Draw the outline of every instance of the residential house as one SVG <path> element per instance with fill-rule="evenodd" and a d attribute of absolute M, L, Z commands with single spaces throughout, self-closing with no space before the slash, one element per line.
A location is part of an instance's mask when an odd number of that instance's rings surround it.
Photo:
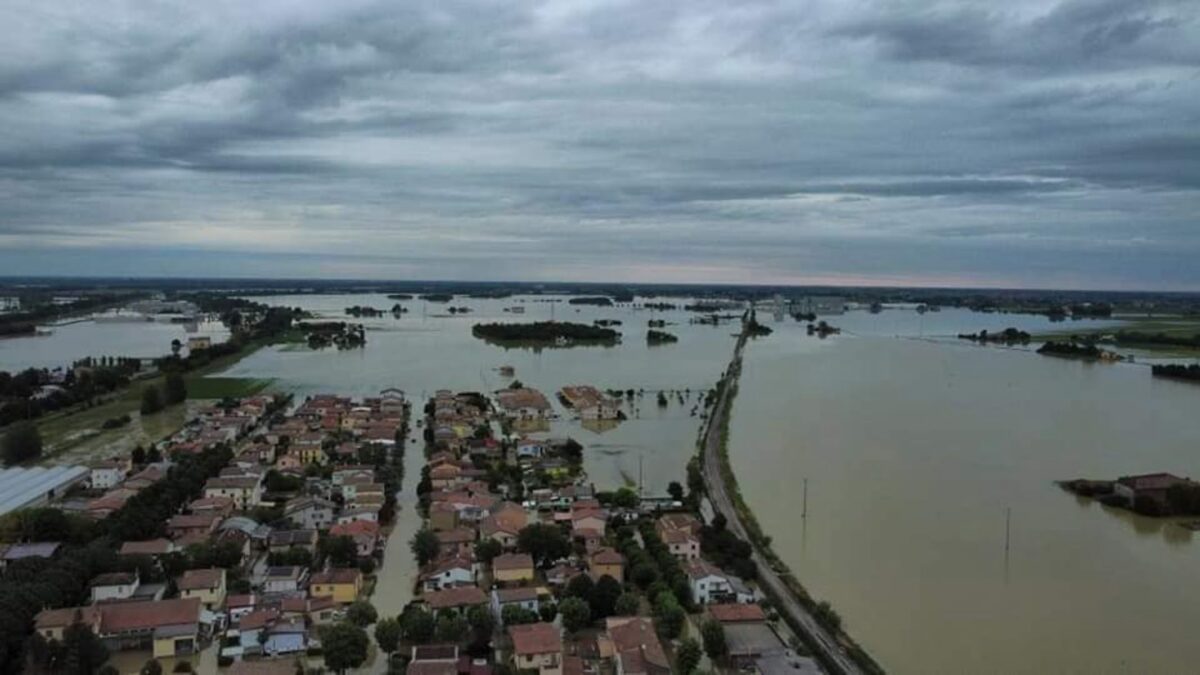
<path fill-rule="evenodd" d="M 460 659 L 458 646 L 453 644 L 439 644 L 437 645 L 418 645 L 412 647 L 411 656 L 405 675 L 462 675 L 459 666 Z"/>
<path fill-rule="evenodd" d="M 430 592 L 458 586 L 474 585 L 476 581 L 476 565 L 470 558 L 459 556 L 455 556 L 433 564 L 428 570 L 421 574 L 420 580 L 424 591 Z"/>
<path fill-rule="evenodd" d="M 336 524 L 329 529 L 330 536 L 346 536 L 354 540 L 357 553 L 360 558 L 367 558 L 374 555 L 380 538 L 380 527 L 376 522 L 357 520 L 343 524 Z"/>
<path fill-rule="evenodd" d="M 456 529 L 459 525 L 459 519 L 458 510 L 450 503 L 443 501 L 438 501 L 430 503 L 429 514 L 429 527 L 434 531 L 446 531 Z"/>
<path fill-rule="evenodd" d="M 209 479 L 204 485 L 204 496 L 209 498 L 216 497 L 227 497 L 232 498 L 237 509 L 248 510 L 260 504 L 263 490 L 260 476 L 252 475 L 242 475 L 240 476 L 221 476 Z"/>
<path fill-rule="evenodd" d="M 677 529 L 668 529 L 661 533 L 661 538 L 674 558 L 684 562 L 700 559 L 700 542 L 698 537 L 687 530 Z"/>
<path fill-rule="evenodd" d="M 218 525 L 222 520 L 220 516 L 212 513 L 202 514 L 182 514 L 174 516 L 167 522 L 167 530 L 170 537 L 175 540 L 193 541 L 206 539 L 214 533 Z"/>
<path fill-rule="evenodd" d="M 508 630 L 513 646 L 513 657 L 518 671 L 536 671 L 541 675 L 562 675 L 562 642 L 560 630 L 552 623 L 538 623 L 509 626 Z"/>
<path fill-rule="evenodd" d="M 253 594 L 240 594 L 236 595 L 228 595 L 226 599 L 225 608 L 229 625 L 237 625 L 240 620 L 246 615 L 255 610 L 259 602 L 260 598 Z"/>
<path fill-rule="evenodd" d="M 156 539 L 143 541 L 130 541 L 124 542 L 119 550 L 119 555 L 124 556 L 145 556 L 153 558 L 157 558 L 179 550 L 178 544 L 168 539 L 160 538 Z"/>
<path fill-rule="evenodd" d="M 493 581 L 498 584 L 516 585 L 533 582 L 534 577 L 534 565 L 532 557 L 527 554 L 505 554 L 495 557 L 492 561 Z"/>
<path fill-rule="evenodd" d="M 618 401 L 603 394 L 593 386 L 587 385 L 563 387 L 560 392 L 560 398 L 568 405 L 575 410 L 582 420 L 612 420 L 620 418 L 620 405 Z"/>
<path fill-rule="evenodd" d="M 347 604 L 355 601 L 361 592 L 363 581 L 361 572 L 357 569 L 351 568 L 331 568 L 311 575 L 309 592 L 312 597 L 330 597 L 339 604 Z"/>
<path fill-rule="evenodd" d="M 291 499 L 287 501 L 284 507 L 284 517 L 300 528 L 311 530 L 321 530 L 329 528 L 334 521 L 336 506 L 332 501 L 317 497 L 308 496 Z"/>
<path fill-rule="evenodd" d="M 92 489 L 101 490 L 108 490 L 117 486 L 125 479 L 128 468 L 128 462 L 121 460 L 114 459 L 101 462 L 91 467 L 89 478 L 89 484 Z"/>
<path fill-rule="evenodd" d="M 582 530 L 593 530 L 599 532 L 602 536 L 606 530 L 608 514 L 602 509 L 596 508 L 585 507 L 581 508 L 575 508 L 572 512 L 572 532 L 578 532 Z"/>
<path fill-rule="evenodd" d="M 539 598 L 537 589 L 529 586 L 512 588 L 497 588 L 492 590 L 491 595 L 492 612 L 497 621 L 502 623 L 503 610 L 507 607 L 518 607 L 535 613 L 539 612 Z"/>
<path fill-rule="evenodd" d="M 205 497 L 194 500 L 188 504 L 188 512 L 195 514 L 214 514 L 224 517 L 230 517 L 235 509 L 236 505 L 232 499 L 228 497 L 215 497 L 209 498 Z"/>
<path fill-rule="evenodd" d="M 590 556 L 588 563 L 588 569 L 590 576 L 597 580 L 604 576 L 609 576 L 620 582 L 624 580 L 624 559 L 622 555 L 611 547 L 602 547 Z"/>
<path fill-rule="evenodd" d="M 337 516 L 336 521 L 339 524 L 344 524 L 356 521 L 363 521 L 375 523 L 379 523 L 379 514 L 380 508 L 373 506 L 356 505 L 345 509 Z"/>
<path fill-rule="evenodd" d="M 670 663 L 649 619 L 642 617 L 610 617 L 606 622 L 606 630 L 609 641 L 613 644 L 616 675 L 669 675 L 671 671 Z"/>
<path fill-rule="evenodd" d="M 476 536 L 473 530 L 466 528 L 459 528 L 454 530 L 438 532 L 434 533 L 439 543 L 439 555 L 448 556 L 469 556 L 473 554 Z"/>
<path fill-rule="evenodd" d="M 1188 484 L 1191 480 L 1168 473 L 1154 473 L 1122 477 L 1113 483 L 1113 490 L 1115 494 L 1124 498 L 1130 505 L 1134 505 L 1138 500 L 1152 502 L 1160 508 L 1167 506 L 1167 493 L 1172 486 Z"/>
<path fill-rule="evenodd" d="M 712 564 L 703 560 L 694 560 L 686 564 L 684 569 L 688 577 L 693 599 L 697 604 L 709 604 L 726 601 L 736 596 L 728 575 Z"/>
<path fill-rule="evenodd" d="M 170 600 L 103 603 L 89 607 L 46 610 L 39 613 L 35 619 L 35 629 L 46 638 L 61 639 L 63 630 L 79 619 L 91 627 L 94 634 L 111 649 L 142 649 L 150 645 L 153 658 L 163 658 L 192 655 L 198 651 L 203 634 L 201 628 L 201 602 L 199 598 L 180 598 Z"/>
<path fill-rule="evenodd" d="M 548 400 L 540 391 L 530 388 L 517 388 L 497 391 L 496 398 L 505 415 L 514 419 L 545 419 L 552 416 L 552 408 Z"/>
<path fill-rule="evenodd" d="M 298 530 L 273 530 L 268 537 L 269 550 L 273 553 L 282 553 L 294 548 L 299 548 L 315 553 L 319 539 L 318 532 L 313 529 L 302 529 Z"/>
<path fill-rule="evenodd" d="M 303 590 L 308 579 L 308 572 L 306 567 L 293 565 L 291 566 L 276 566 L 268 567 L 262 581 L 262 589 L 264 593 L 273 594 L 297 593 Z"/>
<path fill-rule="evenodd" d="M 226 570 L 217 568 L 211 569 L 199 569 L 186 571 L 177 581 L 177 587 L 182 598 L 198 598 L 206 608 L 211 610 L 221 606 L 225 598 L 226 592 Z"/>
<path fill-rule="evenodd" d="M 137 572 L 115 572 L 100 575 L 94 578 L 89 584 L 91 601 L 93 604 L 107 601 L 126 600 L 134 596 L 140 584 L 140 580 Z"/>
<path fill-rule="evenodd" d="M 435 616 L 441 612 L 448 610 L 454 610 L 464 612 L 475 606 L 486 606 L 490 603 L 488 596 L 476 586 L 461 586 L 424 594 L 422 598 Z"/>

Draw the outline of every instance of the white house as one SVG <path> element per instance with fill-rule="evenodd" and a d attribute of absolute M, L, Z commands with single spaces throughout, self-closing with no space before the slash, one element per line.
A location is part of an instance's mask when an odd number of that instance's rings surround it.
<path fill-rule="evenodd" d="M 520 459 L 528 458 L 535 459 L 542 457 L 545 453 L 545 446 L 543 442 L 532 439 L 521 439 L 516 446 L 516 456 Z"/>
<path fill-rule="evenodd" d="M 226 497 L 233 499 L 236 507 L 241 510 L 250 509 L 260 504 L 262 494 L 262 484 L 259 476 L 247 475 L 245 476 L 221 476 L 209 479 L 205 484 L 204 493 L 205 498 Z"/>
<path fill-rule="evenodd" d="M 722 599 L 730 598 L 733 594 L 732 588 L 727 575 L 718 568 L 704 560 L 693 560 L 687 564 L 685 570 L 688 576 L 693 598 L 697 604 L 709 604 Z"/>
<path fill-rule="evenodd" d="M 89 484 L 93 489 L 106 490 L 116 487 L 126 478 L 126 465 L 122 462 L 115 460 L 109 460 L 93 466 L 90 471 Z"/>
<path fill-rule="evenodd" d="M 321 530 L 326 529 L 333 524 L 336 505 L 331 501 L 317 497 L 300 497 L 287 501 L 284 510 L 284 517 L 296 524 L 302 529 Z"/>
<path fill-rule="evenodd" d="M 454 557 L 443 562 L 421 575 L 421 580 L 424 590 L 428 592 L 437 591 L 453 587 L 475 585 L 477 568 L 474 563 L 464 557 Z"/>
<path fill-rule="evenodd" d="M 107 601 L 125 600 L 133 597 L 139 587 L 140 581 L 136 573 L 115 572 L 101 575 L 92 580 L 90 587 L 92 604 Z"/>
<path fill-rule="evenodd" d="M 537 613 L 539 609 L 538 595 L 536 589 L 532 587 L 513 587 L 515 588 L 494 589 L 491 594 L 491 606 L 492 612 L 497 621 L 502 623 L 503 610 L 507 607 L 513 606 Z"/>
<path fill-rule="evenodd" d="M 295 566 L 268 567 L 263 583 L 263 593 L 293 593 L 303 589 L 308 574 L 304 567 Z"/>
<path fill-rule="evenodd" d="M 378 523 L 379 518 L 379 514 L 377 509 L 366 507 L 357 507 L 345 510 L 344 512 L 337 516 L 336 521 L 339 524 L 347 524 L 356 521 L 364 521 Z"/>

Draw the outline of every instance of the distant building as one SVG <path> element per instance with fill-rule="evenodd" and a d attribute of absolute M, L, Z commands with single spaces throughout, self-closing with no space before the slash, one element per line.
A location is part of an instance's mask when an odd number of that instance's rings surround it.
<path fill-rule="evenodd" d="M 792 307 L 794 312 L 805 313 L 811 313 L 819 315 L 839 315 L 845 312 L 846 301 L 844 297 L 838 296 L 805 296 L 794 301 Z"/>

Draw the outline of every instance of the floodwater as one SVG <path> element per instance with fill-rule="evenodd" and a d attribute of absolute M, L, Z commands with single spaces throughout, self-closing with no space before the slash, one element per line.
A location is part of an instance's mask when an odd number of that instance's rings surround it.
<path fill-rule="evenodd" d="M 780 553 L 815 597 L 831 601 L 855 637 L 892 673 L 1192 673 L 1200 655 L 1191 627 L 1200 623 L 1200 542 L 1179 526 L 1132 516 L 1069 495 L 1052 484 L 1056 479 L 1164 471 L 1200 476 L 1200 387 L 1150 378 L 1144 364 L 1101 365 L 1042 357 L 1028 350 L 966 344 L 951 338 L 956 333 L 1015 326 L 1032 332 L 1071 328 L 1039 317 L 946 311 L 921 315 L 908 308 L 823 318 L 846 331 L 823 340 L 803 334 L 803 325 L 789 320 L 772 324 L 776 333 L 749 344 L 731 427 L 731 459 L 744 494 Z M 647 493 L 661 495 L 694 453 L 700 419 L 690 413 L 703 392 L 715 383 L 730 358 L 736 327 L 688 325 L 689 313 L 575 306 L 517 297 L 500 300 L 457 298 L 449 305 L 401 300 L 410 313 L 367 320 L 365 349 L 313 351 L 295 344 L 261 349 L 221 375 L 274 379 L 277 386 L 302 396 L 325 391 L 361 397 L 397 385 L 419 406 L 436 389 L 496 391 L 513 381 L 498 374 L 499 365 L 513 365 L 516 379 L 545 392 L 561 415 L 548 433 L 573 436 L 585 445 L 585 470 L 601 489 L 642 482 Z M 471 337 L 470 326 L 479 321 L 530 321 L 618 319 L 625 339 L 619 346 L 532 350 L 500 348 Z M 409 442 L 398 515 L 373 600 L 383 616 L 396 615 L 410 599 L 416 570 L 406 543 L 419 526 L 414 489 L 423 459 L 421 442 Z M 553 394 L 568 383 L 646 391 L 625 408 L 630 419 L 611 429 L 587 429 L 564 412 Z M 300 306 L 340 321 L 351 304 L 388 309 L 395 302 L 382 295 L 304 296 L 257 297 L 271 304 Z M 666 318 L 679 343 L 649 348 L 643 339 L 648 318 Z M 655 404 L 658 389 L 674 391 L 664 410 Z M 1005 552 L 1005 511 L 1011 511 L 1011 535 Z M 467 315 L 449 316 L 450 306 L 472 308 Z M 808 478 L 807 517 L 804 513 L 803 479 Z"/>
<path fill-rule="evenodd" d="M 273 386 L 302 396 L 325 392 L 368 397 L 391 385 L 403 389 L 414 403 L 414 416 L 404 457 L 405 470 L 395 523 L 386 543 L 384 562 L 371 600 L 382 617 L 398 615 L 412 598 L 418 570 L 407 543 L 421 525 L 415 489 L 424 460 L 423 428 L 415 426 L 425 400 L 438 389 L 496 391 L 518 380 L 545 393 L 560 416 L 541 435 L 572 436 L 586 446 L 584 469 L 599 489 L 611 489 L 642 480 L 646 494 L 665 494 L 669 481 L 684 479 L 686 461 L 694 454 L 701 418 L 690 414 L 705 391 L 717 382 L 733 347 L 735 327 L 689 325 L 690 313 L 679 311 L 656 312 L 568 305 L 563 297 L 556 303 L 538 302 L 531 297 L 498 300 L 458 298 L 448 305 L 413 300 L 400 302 L 410 310 L 398 320 L 390 316 L 359 320 L 344 316 L 344 308 L 357 305 L 388 309 L 396 302 L 382 295 L 324 296 L 256 296 L 255 301 L 306 308 L 322 318 L 362 322 L 368 327 L 365 349 L 315 351 L 296 344 L 263 348 L 220 374 L 226 376 L 274 379 Z M 612 347 L 505 349 L 472 337 L 471 326 L 480 321 L 532 321 L 552 318 L 587 323 L 600 319 L 622 319 L 623 343 Z M 587 427 L 571 417 L 554 396 L 563 385 L 589 384 L 601 388 L 646 390 L 623 408 L 630 419 L 605 428 Z M 648 347 L 644 339 L 649 318 L 676 323 L 665 328 L 681 338 L 675 345 Z M 384 672 L 384 660 L 373 652 L 364 672 Z M 673 390 L 666 408 L 657 406 L 657 390 Z M 504 364 L 515 367 L 514 378 L 502 377 L 496 370 Z M 472 308 L 471 314 L 452 316 L 447 311 L 449 306 Z M 518 306 L 526 309 L 521 315 L 503 311 Z"/>
<path fill-rule="evenodd" d="M 790 324 L 748 347 L 730 434 L 731 461 L 743 493 L 781 556 L 815 597 L 829 600 L 855 636 L 890 673 L 1195 673 L 1200 651 L 1192 630 L 1200 621 L 1200 542 L 1180 526 L 1135 516 L 1074 497 L 1052 484 L 1057 479 L 1165 471 L 1200 476 L 1200 387 L 1152 378 L 1143 364 L 1103 365 L 1044 357 L 1025 351 L 919 338 L 1015 326 L 1037 331 L 1052 327 L 1040 319 L 949 311 L 932 314 L 890 310 L 876 316 L 860 312 L 827 319 L 851 333 L 819 341 Z M 1011 531 L 1006 555 L 1006 510 L 1011 510 Z"/>
<path fill-rule="evenodd" d="M 0 338 L 0 369 L 14 372 L 30 368 L 46 368 L 69 367 L 74 361 L 87 357 L 122 357 L 155 358 L 170 354 L 172 340 L 179 339 L 185 346 L 182 353 L 186 354 L 186 342 L 189 337 L 209 336 L 215 343 L 228 339 L 228 330 L 218 321 L 204 321 L 192 324 L 141 321 L 135 322 L 99 322 L 84 320 L 56 326 L 46 326 L 51 333 L 46 335 Z"/>

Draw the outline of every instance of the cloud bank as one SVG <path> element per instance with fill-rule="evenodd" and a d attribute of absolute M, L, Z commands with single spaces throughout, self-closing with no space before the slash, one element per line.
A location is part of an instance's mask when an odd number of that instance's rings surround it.
<path fill-rule="evenodd" d="M 854 283 L 1200 289 L 1200 6 L 1193 2 L 1096 0 L 981 2 L 718 2 L 536 1 L 344 2 L 72 3 L 10 2 L 0 9 L 0 268 L 11 274 L 242 276 L 788 283 Z"/>

